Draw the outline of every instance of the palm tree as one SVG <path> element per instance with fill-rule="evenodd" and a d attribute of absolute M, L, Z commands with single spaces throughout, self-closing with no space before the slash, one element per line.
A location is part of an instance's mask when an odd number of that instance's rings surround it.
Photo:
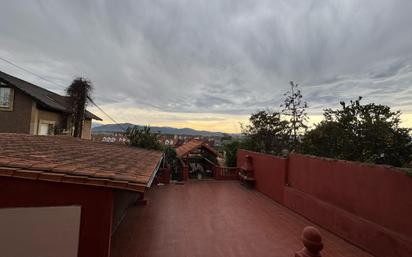
<path fill-rule="evenodd" d="M 66 89 L 66 93 L 69 98 L 69 102 L 72 112 L 72 120 L 74 127 L 73 137 L 81 137 L 84 118 L 85 116 L 86 107 L 91 96 L 91 91 L 92 93 L 93 87 L 91 81 L 84 78 L 79 77 L 74 79 L 70 86 Z"/>

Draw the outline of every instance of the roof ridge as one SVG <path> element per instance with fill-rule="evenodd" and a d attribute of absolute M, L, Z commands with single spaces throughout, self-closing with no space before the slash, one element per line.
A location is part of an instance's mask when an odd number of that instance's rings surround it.
<path fill-rule="evenodd" d="M 70 113 L 72 112 L 69 107 L 70 106 L 67 102 L 68 97 L 64 95 L 61 95 L 45 88 L 41 87 L 29 82 L 6 73 L 0 70 L 0 79 L 6 81 L 32 98 L 40 104 L 47 108 L 60 112 L 66 113 Z M 86 111 L 86 116 L 91 119 L 102 120 L 102 119 L 87 110 Z"/>
<path fill-rule="evenodd" d="M 31 85 L 32 86 L 36 87 L 37 89 L 47 91 L 49 93 L 55 94 L 60 96 L 60 95 L 46 88 L 42 87 L 39 86 L 27 81 L 22 79 L 9 74 L 4 72 L 0 70 L 0 73 L 4 74 L 4 75 L 12 77 L 12 78 L 20 81 Z M 5 80 L 7 80 L 6 78 Z M 10 81 L 9 83 L 11 83 Z"/>

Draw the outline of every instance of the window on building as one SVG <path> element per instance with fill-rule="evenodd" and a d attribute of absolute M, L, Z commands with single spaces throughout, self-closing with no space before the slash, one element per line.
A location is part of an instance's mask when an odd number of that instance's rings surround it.
<path fill-rule="evenodd" d="M 0 87 L 0 109 L 12 110 L 13 100 L 13 94 L 14 92 L 12 88 L 6 87 Z"/>

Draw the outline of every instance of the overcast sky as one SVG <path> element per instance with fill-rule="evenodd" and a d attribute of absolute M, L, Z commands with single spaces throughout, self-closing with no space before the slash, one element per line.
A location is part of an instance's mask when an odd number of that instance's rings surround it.
<path fill-rule="evenodd" d="M 304 97 L 310 106 L 309 113 L 315 121 L 325 107 L 336 107 L 340 101 L 364 96 L 365 101 L 385 104 L 406 113 L 407 125 L 412 124 L 412 1 L 408 0 L 304 0 L 264 1 L 248 0 L 126 1 L 1 1 L 0 29 L 0 56 L 56 82 L 51 84 L 0 60 L 0 70 L 61 93 L 76 75 L 89 78 L 95 86 L 94 97 L 97 103 L 120 122 L 184 127 L 239 132 L 238 122 L 244 122 L 250 113 L 263 108 L 278 108 L 283 95 L 292 80 L 300 84 Z"/>

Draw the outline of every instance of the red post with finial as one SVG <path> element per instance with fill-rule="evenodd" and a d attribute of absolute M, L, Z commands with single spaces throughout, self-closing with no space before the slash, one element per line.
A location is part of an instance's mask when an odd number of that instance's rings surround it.
<path fill-rule="evenodd" d="M 321 236 L 319 230 L 314 227 L 310 226 L 306 226 L 308 227 L 305 227 L 302 233 L 301 237 L 304 247 L 304 248 L 299 251 L 295 253 L 295 257 L 321 257 L 320 251 L 323 249 L 322 237 Z"/>
<path fill-rule="evenodd" d="M 183 181 L 187 181 L 189 177 L 189 166 L 185 164 L 184 163 L 183 170 Z"/>

